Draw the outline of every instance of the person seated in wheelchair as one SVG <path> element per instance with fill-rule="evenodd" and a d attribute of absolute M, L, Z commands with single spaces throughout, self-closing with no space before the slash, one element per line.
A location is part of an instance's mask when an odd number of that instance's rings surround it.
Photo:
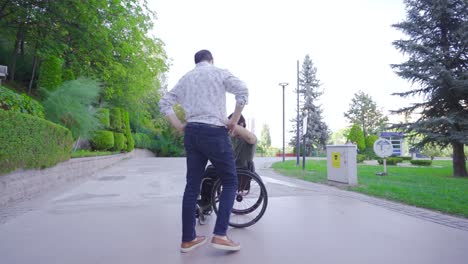
<path fill-rule="evenodd" d="M 231 143 L 234 151 L 236 166 L 237 169 L 245 169 L 255 173 L 255 168 L 253 160 L 255 155 L 256 149 L 257 138 L 254 133 L 246 129 L 246 122 L 242 114 L 237 124 L 230 134 L 231 138 Z M 199 202 L 200 206 L 206 207 L 210 204 L 213 181 L 207 181 L 203 181 L 201 192 L 201 199 Z M 250 191 L 250 178 L 240 176 L 238 183 L 238 191 L 241 193 Z M 204 177 L 215 177 L 214 168 L 211 164 L 205 172 Z M 205 211 L 210 211 L 210 208 Z M 229 118 L 233 115 L 231 114 L 228 118 Z"/>

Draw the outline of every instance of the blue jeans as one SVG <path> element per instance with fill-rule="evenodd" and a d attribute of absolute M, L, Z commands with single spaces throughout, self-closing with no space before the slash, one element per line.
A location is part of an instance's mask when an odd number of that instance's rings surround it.
<path fill-rule="evenodd" d="M 188 123 L 185 129 L 184 145 L 186 150 L 187 173 L 186 174 L 186 185 L 183 198 L 182 209 L 182 241 L 186 242 L 194 240 L 196 236 L 195 226 L 196 222 L 195 215 L 197 198 L 200 192 L 201 182 L 208 160 L 214 165 L 218 176 L 220 177 L 223 188 L 220 198 L 218 213 L 214 230 L 214 234 L 222 236 L 226 235 L 229 219 L 234 202 L 238 182 L 232 146 L 228 134 L 228 130 L 224 127 L 219 127 L 211 125 L 199 123 Z"/>

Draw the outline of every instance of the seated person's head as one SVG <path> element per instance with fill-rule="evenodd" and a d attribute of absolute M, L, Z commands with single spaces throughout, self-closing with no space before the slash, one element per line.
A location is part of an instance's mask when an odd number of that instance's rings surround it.
<path fill-rule="evenodd" d="M 246 126 L 245 118 L 244 118 L 242 114 L 239 119 L 238 124 L 239 125 L 245 128 Z M 231 118 L 233 114 L 231 114 L 228 116 L 228 120 L 229 119 Z"/>

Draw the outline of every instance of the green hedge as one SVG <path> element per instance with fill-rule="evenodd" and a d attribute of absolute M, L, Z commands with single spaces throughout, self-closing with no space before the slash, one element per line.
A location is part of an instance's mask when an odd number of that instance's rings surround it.
<path fill-rule="evenodd" d="M 432 164 L 432 160 L 410 160 L 410 163 L 414 165 L 423 166 L 431 166 Z"/>
<path fill-rule="evenodd" d="M 38 86 L 46 89 L 49 91 L 53 91 L 62 84 L 63 80 L 62 79 L 62 67 L 63 61 L 58 57 L 54 56 L 50 56 L 45 58 L 40 68 L 38 80 Z"/>
<path fill-rule="evenodd" d="M 120 151 L 125 149 L 125 145 L 126 141 L 124 133 L 114 132 L 114 145 L 113 150 L 116 151 Z"/>
<path fill-rule="evenodd" d="M 106 129 L 110 127 L 110 113 L 109 109 L 104 108 L 100 108 L 97 112 L 97 116 L 100 122 L 103 126 Z"/>
<path fill-rule="evenodd" d="M 412 160 L 412 157 L 410 156 L 401 156 L 402 159 L 406 161 L 408 161 Z"/>
<path fill-rule="evenodd" d="M 119 108 L 112 108 L 110 111 L 110 127 L 112 131 L 117 132 L 123 132 L 122 127 L 123 129 L 122 122 L 122 118 L 121 109 Z"/>
<path fill-rule="evenodd" d="M 73 142 L 71 131 L 66 128 L 43 119 L 26 114 L 0 110 L 0 173 L 6 173 L 14 170 L 20 168 L 28 169 L 33 168 L 43 168 L 52 166 L 60 162 L 70 159 Z"/>
<path fill-rule="evenodd" d="M 42 118 L 45 118 L 43 106 L 35 100 L 24 94 L 19 94 L 11 90 L 4 87 L 0 86 L 0 109 L 21 113 L 25 113 Z"/>
<path fill-rule="evenodd" d="M 386 162 L 387 165 L 397 165 L 395 164 L 400 163 L 404 160 L 400 157 L 388 157 Z M 383 159 L 378 159 L 378 163 L 381 164 L 383 164 Z"/>
<path fill-rule="evenodd" d="M 99 130 L 94 132 L 93 138 L 91 140 L 91 144 L 94 150 L 108 150 L 114 147 L 114 135 L 112 131 Z"/>
<path fill-rule="evenodd" d="M 126 145 L 126 151 L 129 152 L 133 150 L 135 145 L 132 136 L 130 126 L 130 122 L 129 115 L 128 111 L 124 111 L 126 110 L 122 111 L 123 121 L 123 125 L 125 129 Z"/>

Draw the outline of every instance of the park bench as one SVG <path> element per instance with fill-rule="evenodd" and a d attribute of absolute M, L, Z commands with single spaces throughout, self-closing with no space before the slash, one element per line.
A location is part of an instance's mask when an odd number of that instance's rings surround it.
<path fill-rule="evenodd" d="M 0 86 L 3 79 L 7 79 L 6 78 L 8 74 L 8 67 L 3 65 L 0 65 Z"/>

